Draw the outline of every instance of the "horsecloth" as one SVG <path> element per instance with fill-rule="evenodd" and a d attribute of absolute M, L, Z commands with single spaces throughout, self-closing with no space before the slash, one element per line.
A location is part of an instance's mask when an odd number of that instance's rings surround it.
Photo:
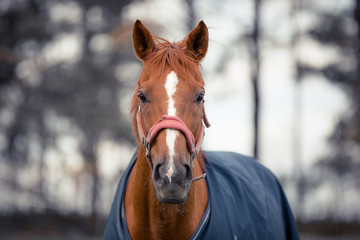
<path fill-rule="evenodd" d="M 298 235 L 295 222 L 288 202 L 280 184 L 273 174 L 266 168 L 252 158 L 235 153 L 229 152 L 213 152 L 203 151 L 207 175 L 205 179 L 207 184 L 209 199 L 207 208 L 196 231 L 190 239 L 217 239 L 270 240 L 287 240 L 298 239 Z M 135 163 L 137 154 L 135 153 L 128 167 L 124 173 L 119 183 L 110 213 L 103 238 L 104 240 L 127 239 L 131 239 L 127 227 L 124 203 L 124 197 L 127 184 L 131 171 Z"/>

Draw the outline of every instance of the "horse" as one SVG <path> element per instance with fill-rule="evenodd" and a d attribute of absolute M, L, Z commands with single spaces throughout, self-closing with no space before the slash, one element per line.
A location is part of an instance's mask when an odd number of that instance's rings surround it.
<path fill-rule="evenodd" d="M 139 19 L 134 24 L 132 34 L 135 54 L 144 64 L 137 82 L 130 106 L 133 128 L 139 146 L 119 183 L 104 233 L 103 239 L 299 239 L 291 210 L 281 186 L 274 175 L 254 159 L 239 154 L 227 152 L 208 152 L 200 149 L 205 133 L 205 128 L 210 126 L 205 111 L 205 88 L 199 65 L 207 53 L 209 38 L 208 28 L 202 20 L 181 42 L 170 42 L 162 38 L 153 36 Z"/>

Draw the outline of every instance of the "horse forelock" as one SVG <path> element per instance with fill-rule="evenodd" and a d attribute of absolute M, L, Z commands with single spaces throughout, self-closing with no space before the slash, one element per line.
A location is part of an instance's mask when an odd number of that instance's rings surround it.
<path fill-rule="evenodd" d="M 187 50 L 185 40 L 178 42 L 169 42 L 168 40 L 158 37 L 154 36 L 156 43 L 155 51 L 151 53 L 146 61 L 146 65 L 147 65 L 149 69 L 153 69 L 158 68 L 161 74 L 165 73 L 166 69 L 169 68 L 177 74 L 180 78 L 187 79 L 189 75 L 199 74 L 199 64 L 197 60 L 195 55 L 191 52 Z"/>

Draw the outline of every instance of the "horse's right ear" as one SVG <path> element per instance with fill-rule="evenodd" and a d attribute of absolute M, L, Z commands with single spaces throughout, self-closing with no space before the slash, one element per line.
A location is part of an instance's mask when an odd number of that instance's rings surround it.
<path fill-rule="evenodd" d="M 148 55 L 154 51 L 155 47 L 155 43 L 151 34 L 149 30 L 142 24 L 140 20 L 137 20 L 134 25 L 132 34 L 133 36 L 133 43 L 135 52 L 138 58 L 144 61 L 148 56 Z"/>
<path fill-rule="evenodd" d="M 208 34 L 208 29 L 204 22 L 200 21 L 198 25 L 190 32 L 186 39 L 186 44 L 188 52 L 194 57 L 196 61 L 200 62 L 205 56 L 208 48 L 209 35 Z"/>

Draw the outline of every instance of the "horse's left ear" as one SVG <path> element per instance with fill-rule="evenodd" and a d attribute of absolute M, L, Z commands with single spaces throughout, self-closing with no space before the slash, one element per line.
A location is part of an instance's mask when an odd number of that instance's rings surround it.
<path fill-rule="evenodd" d="M 199 62 L 205 57 L 207 51 L 209 38 L 208 33 L 208 29 L 204 22 L 200 21 L 198 25 L 191 31 L 187 37 L 186 42 L 186 46 L 189 53 Z"/>

